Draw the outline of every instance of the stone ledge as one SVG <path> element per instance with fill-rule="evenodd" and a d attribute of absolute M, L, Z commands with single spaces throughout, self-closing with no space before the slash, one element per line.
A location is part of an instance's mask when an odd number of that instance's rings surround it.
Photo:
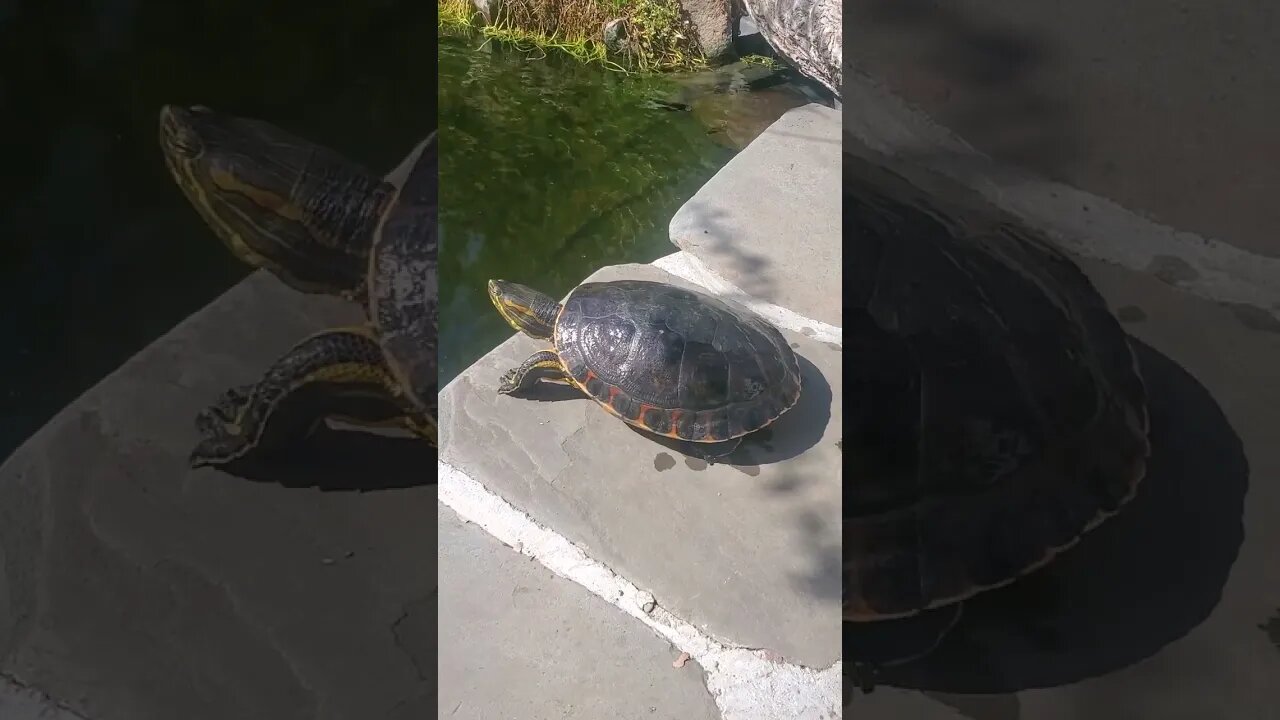
<path fill-rule="evenodd" d="M 841 285 L 841 112 L 820 105 L 811 104 L 788 111 L 721 169 L 676 213 L 668 227 L 673 244 L 694 256 L 745 293 L 834 326 L 842 326 Z"/>
<path fill-rule="evenodd" d="M 728 644 L 772 649 L 793 663 L 824 669 L 840 657 L 840 638 L 833 631 L 840 618 L 840 352 L 838 348 L 783 329 L 801 357 L 806 386 L 798 405 L 741 450 L 750 465 L 704 465 L 635 432 L 574 390 L 541 401 L 496 395 L 499 375 L 546 345 L 522 335 L 512 337 L 456 378 L 441 392 L 441 458 L 571 541 L 654 596 L 661 605 Z M 603 268 L 588 280 L 651 279 L 689 287 L 694 285 L 646 264 Z"/>

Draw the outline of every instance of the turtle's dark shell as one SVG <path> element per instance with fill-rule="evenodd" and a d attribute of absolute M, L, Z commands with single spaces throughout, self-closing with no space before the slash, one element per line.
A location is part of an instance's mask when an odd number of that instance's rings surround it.
<path fill-rule="evenodd" d="M 645 281 L 615 281 L 580 285 L 566 298 L 554 329 L 554 345 L 568 373 L 591 397 L 629 423 L 667 437 L 697 442 L 715 442 L 738 437 L 768 425 L 796 403 L 802 387 L 797 357 L 781 334 L 761 318 L 706 295 L 667 284 Z"/>
<path fill-rule="evenodd" d="M 402 166 L 393 173 L 396 192 L 374 235 L 369 268 L 369 314 L 377 330 L 386 360 L 408 396 L 421 411 L 434 408 L 437 385 L 438 290 L 437 258 L 438 176 L 438 148 L 434 132 L 410 154 Z"/>
<path fill-rule="evenodd" d="M 847 278 L 845 396 L 849 398 L 844 452 L 852 467 L 844 492 L 845 619 L 857 621 L 897 617 L 960 600 L 984 589 L 1001 585 L 1047 562 L 1131 498 L 1144 473 L 1149 449 L 1145 390 L 1126 335 L 1086 276 L 1061 251 L 1002 217 L 939 212 L 934 199 L 911 195 L 897 176 L 869 174 L 873 181 L 857 184 L 846 169 L 844 227 L 852 272 Z"/>

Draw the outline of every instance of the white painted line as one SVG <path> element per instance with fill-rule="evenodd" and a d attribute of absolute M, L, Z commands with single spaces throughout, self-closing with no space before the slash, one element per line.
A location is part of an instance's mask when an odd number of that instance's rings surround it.
<path fill-rule="evenodd" d="M 472 478 L 444 461 L 438 461 L 438 500 L 461 516 L 521 553 L 535 559 L 557 575 L 576 583 L 644 624 L 701 665 L 706 674 L 708 688 L 725 720 L 825 720 L 841 718 L 841 662 L 821 671 L 770 659 L 765 652 L 727 645 L 654 603 L 654 597 L 592 558 L 566 538 L 541 525 Z"/>
<path fill-rule="evenodd" d="M 1171 285 L 1211 300 L 1251 305 L 1280 316 L 1280 259 L 1260 256 L 1219 241 L 1160 225 L 1101 197 L 1000 166 L 865 75 L 848 71 L 845 76 L 845 97 L 850 110 L 843 114 L 845 143 L 858 142 L 878 152 L 907 160 L 950 178 L 981 194 L 990 202 L 1044 232 L 1068 250 L 1082 256 L 1156 275 Z"/>
<path fill-rule="evenodd" d="M 715 294 L 726 298 L 751 310 L 777 326 L 804 334 L 819 341 L 842 345 L 842 329 L 801 315 L 784 307 L 760 300 L 746 293 L 716 273 L 695 256 L 683 251 L 678 251 L 654 261 L 651 265 L 704 288 Z"/>

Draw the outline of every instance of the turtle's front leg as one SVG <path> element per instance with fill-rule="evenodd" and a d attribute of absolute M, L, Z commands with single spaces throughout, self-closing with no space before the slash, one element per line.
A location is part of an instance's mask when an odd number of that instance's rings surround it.
<path fill-rule="evenodd" d="M 521 365 L 506 372 L 499 381 L 498 394 L 508 394 L 518 391 L 524 391 L 529 389 L 539 380 L 569 382 L 568 377 L 558 356 L 554 351 L 544 350 L 534 354 L 524 361 Z"/>
<path fill-rule="evenodd" d="M 227 464 L 254 452 L 267 453 L 307 436 L 327 417 L 339 417 L 363 424 L 405 423 L 414 412 L 401 392 L 377 342 L 367 328 L 358 327 L 323 332 L 299 343 L 274 363 L 260 381 L 250 386 L 240 386 L 227 391 L 220 400 L 197 416 L 196 426 L 203 438 L 189 457 L 192 467 Z M 428 423 L 434 437 L 434 421 Z"/>

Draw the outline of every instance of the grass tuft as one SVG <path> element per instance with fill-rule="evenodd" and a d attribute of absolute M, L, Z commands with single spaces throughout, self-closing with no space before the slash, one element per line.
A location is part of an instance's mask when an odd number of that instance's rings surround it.
<path fill-rule="evenodd" d="M 743 64 L 750 66 L 754 65 L 776 70 L 786 67 L 785 65 L 774 58 L 757 54 L 750 54 L 739 58 Z"/>
<path fill-rule="evenodd" d="M 583 62 L 598 62 L 614 70 L 650 72 L 704 68 L 707 62 L 698 49 L 693 28 L 682 12 L 678 0 L 499 0 L 497 16 L 486 21 L 470 0 L 439 0 L 439 24 L 442 31 L 455 31 L 470 27 L 489 38 L 511 44 L 522 50 L 561 51 Z M 606 23 L 621 19 L 626 51 L 619 57 L 610 57 L 603 42 L 603 31 Z"/>

